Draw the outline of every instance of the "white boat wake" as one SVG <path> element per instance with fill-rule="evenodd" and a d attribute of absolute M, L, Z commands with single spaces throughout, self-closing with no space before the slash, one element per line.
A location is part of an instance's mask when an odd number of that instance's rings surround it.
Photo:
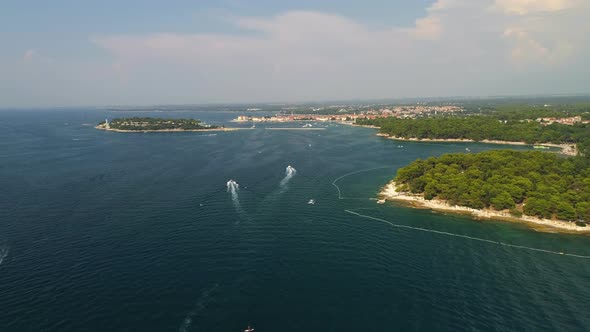
<path fill-rule="evenodd" d="M 241 207 L 240 205 L 238 191 L 239 193 L 239 184 L 235 181 L 230 179 L 227 183 L 227 192 L 231 194 L 231 196 L 234 206 L 236 210 L 241 211 Z"/>
<path fill-rule="evenodd" d="M 219 284 L 215 284 L 210 287 L 202 291 L 201 296 L 197 300 L 193 309 L 187 314 L 180 327 L 178 332 L 184 332 L 188 331 L 192 324 L 195 317 L 202 313 L 202 311 L 206 309 L 206 305 L 210 298 L 212 293 L 218 288 Z"/>
<path fill-rule="evenodd" d="M 7 246 L 2 246 L 0 249 L 0 263 L 1 265 L 3 261 L 8 254 L 9 250 L 9 247 Z"/>
<path fill-rule="evenodd" d="M 280 184 L 282 188 L 283 187 L 286 186 L 291 179 L 295 176 L 297 172 L 296 169 L 289 165 L 288 167 L 287 165 L 285 172 L 285 177 L 281 180 Z"/>

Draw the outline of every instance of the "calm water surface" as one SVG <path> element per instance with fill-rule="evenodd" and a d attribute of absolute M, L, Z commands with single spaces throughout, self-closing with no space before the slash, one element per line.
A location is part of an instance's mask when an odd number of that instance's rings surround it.
<path fill-rule="evenodd" d="M 92 126 L 106 117 L 129 115 L 163 116 L 159 113 L 119 113 L 97 110 L 0 111 L 0 331 L 241 331 L 250 323 L 259 331 L 302 331 L 477 330 L 582 331 L 590 329 L 590 260 L 506 246 L 500 243 L 590 256 L 590 237 L 539 233 L 524 226 L 501 222 L 475 222 L 465 217 L 445 215 L 388 204 L 379 206 L 371 198 L 395 173 L 396 169 L 416 159 L 449 152 L 480 151 L 498 147 L 481 144 L 400 143 L 374 136 L 374 130 L 325 124 L 323 131 L 270 131 L 263 124 L 252 130 L 212 133 L 171 133 L 125 134 L 95 130 Z M 210 123 L 232 125 L 226 122 L 238 114 L 226 112 L 171 112 L 166 116 L 199 118 Z M 226 184 L 231 178 L 241 186 L 234 196 L 227 191 Z M 288 164 L 296 168 L 296 174 L 281 186 Z M 413 228 L 397 228 L 383 221 Z M 346 210 L 377 219 L 363 218 Z"/>

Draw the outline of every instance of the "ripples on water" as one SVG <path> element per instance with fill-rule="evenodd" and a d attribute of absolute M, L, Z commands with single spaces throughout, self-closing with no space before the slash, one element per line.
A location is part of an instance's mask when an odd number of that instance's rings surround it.
<path fill-rule="evenodd" d="M 453 233 L 423 228 L 397 224 L 390 222 L 390 221 L 374 217 L 364 214 L 349 210 L 343 210 L 346 212 L 360 217 L 385 223 L 393 227 L 403 228 L 416 231 L 429 232 L 442 235 L 461 238 L 491 244 L 519 249 L 526 250 L 534 251 L 547 254 L 561 255 L 578 258 L 586 259 L 590 259 L 590 256 L 585 255 L 581 255 L 564 252 L 560 252 L 518 245 L 506 243 L 498 241 L 474 237 Z"/>
<path fill-rule="evenodd" d="M 179 332 L 185 332 L 190 331 L 191 328 L 195 329 L 199 327 L 193 325 L 193 321 L 198 318 L 198 315 L 202 312 L 206 310 L 207 303 L 212 295 L 219 286 L 218 284 L 215 284 L 203 290 L 200 297 L 197 300 L 193 309 L 187 314 L 182 323 L 179 329 Z"/>
<path fill-rule="evenodd" d="M 374 137 L 372 130 L 332 125 L 320 134 L 302 131 L 266 131 L 262 125 L 253 130 L 218 133 L 215 137 L 191 134 L 131 134 L 109 133 L 85 126 L 120 114 L 83 110 L 75 112 L 9 112 L 0 117 L 0 149 L 3 160 L 0 171 L 3 189 L 0 193 L 0 236 L 11 248 L 0 252 L 0 292 L 3 306 L 0 325 L 8 331 L 44 330 L 69 331 L 179 330 L 184 331 L 241 331 L 250 323 L 259 331 L 305 331 L 468 330 L 589 330 L 590 320 L 582 309 L 590 305 L 588 239 L 583 236 L 537 233 L 521 225 L 499 222 L 475 222 L 466 217 L 447 215 L 389 205 L 376 205 L 373 196 L 394 174 L 396 169 L 417 158 L 465 149 L 466 144 L 431 144 L 405 143 L 401 150 L 394 141 Z M 170 116 L 200 118 L 212 124 L 223 124 L 236 113 L 181 113 Z M 469 143 L 471 152 L 497 147 Z M 235 194 L 227 184 L 229 179 L 236 179 Z M 296 171 L 289 172 L 284 165 L 295 165 Z M 312 196 L 317 203 L 306 204 Z"/>

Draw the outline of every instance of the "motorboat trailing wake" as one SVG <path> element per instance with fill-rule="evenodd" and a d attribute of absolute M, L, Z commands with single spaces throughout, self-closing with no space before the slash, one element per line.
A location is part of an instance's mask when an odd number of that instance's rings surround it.
<path fill-rule="evenodd" d="M 295 168 L 294 168 L 290 165 L 289 164 L 286 168 L 285 173 L 285 177 L 281 180 L 280 184 L 282 188 L 283 187 L 286 186 L 291 179 L 292 178 L 296 175 L 297 172 Z"/>
<path fill-rule="evenodd" d="M 241 210 L 239 199 L 239 184 L 235 181 L 230 179 L 226 184 L 227 188 L 227 192 L 231 194 L 231 196 L 234 206 L 239 213 Z"/>

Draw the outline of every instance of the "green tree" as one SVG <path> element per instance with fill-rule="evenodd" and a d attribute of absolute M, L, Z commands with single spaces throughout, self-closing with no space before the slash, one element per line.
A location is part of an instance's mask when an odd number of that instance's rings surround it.
<path fill-rule="evenodd" d="M 578 202 L 576 205 L 576 211 L 578 218 L 584 221 L 589 222 L 590 222 L 590 202 L 585 201 L 583 202 Z"/>
<path fill-rule="evenodd" d="M 550 202 L 544 199 L 540 198 L 530 197 L 526 202 L 524 209 L 525 214 L 535 216 L 542 218 L 550 218 L 552 213 L 551 212 L 551 206 Z"/>
<path fill-rule="evenodd" d="M 514 201 L 512 197 L 509 193 L 505 191 L 501 191 L 501 192 L 490 200 L 491 203 L 494 208 L 494 209 L 499 210 L 510 209 L 515 207 L 515 205 Z"/>
<path fill-rule="evenodd" d="M 567 202 L 563 201 L 560 201 L 557 206 L 557 210 L 556 214 L 557 218 L 570 221 L 575 219 L 576 215 L 576 212 L 573 206 Z"/>

